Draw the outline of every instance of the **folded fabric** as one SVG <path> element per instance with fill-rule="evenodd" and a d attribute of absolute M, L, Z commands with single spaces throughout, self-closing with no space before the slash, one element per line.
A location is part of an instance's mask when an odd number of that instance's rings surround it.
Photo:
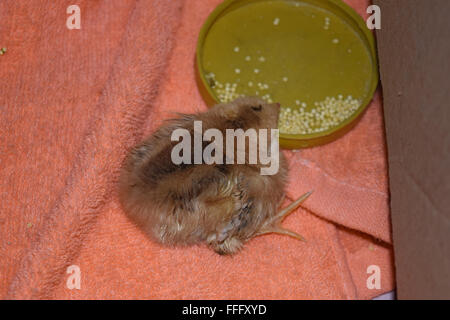
<path fill-rule="evenodd" d="M 290 181 L 286 195 L 292 199 L 313 188 L 314 193 L 303 206 L 285 220 L 284 225 L 308 238 L 307 244 L 283 236 L 269 235 L 256 238 L 249 242 L 243 251 L 232 257 L 219 256 L 204 246 L 184 248 L 165 248 L 151 241 L 127 219 L 118 202 L 116 192 L 118 172 L 127 150 L 177 112 L 188 113 L 207 110 L 195 84 L 194 58 L 197 36 L 203 22 L 221 0 L 125 0 L 77 1 L 82 17 L 81 30 L 66 29 L 67 7 L 73 3 L 65 1 L 42 1 L 25 4 L 12 0 L 0 2 L 0 47 L 8 47 L 7 54 L 0 56 L 0 283 L 0 297 L 11 299 L 119 299 L 367 299 L 393 289 L 394 283 L 388 200 L 387 172 L 381 99 L 378 92 L 359 124 L 343 138 L 324 146 L 295 152 L 285 151 L 290 163 Z M 381 271 L 381 289 L 368 289 L 368 266 L 377 265 Z M 69 289 L 67 267 L 78 265 L 81 272 L 81 289 Z M 367 0 L 346 1 L 361 14 L 365 13 Z"/>

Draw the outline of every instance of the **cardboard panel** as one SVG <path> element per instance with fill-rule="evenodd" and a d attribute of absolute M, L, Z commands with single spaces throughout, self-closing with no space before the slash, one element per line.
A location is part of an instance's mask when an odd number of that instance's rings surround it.
<path fill-rule="evenodd" d="M 384 106 L 389 162 L 392 219 L 398 293 L 398 299 L 450 299 L 450 120 L 450 0 L 373 0 L 381 9 L 381 30 L 377 30 L 377 36 L 384 101 Z"/>

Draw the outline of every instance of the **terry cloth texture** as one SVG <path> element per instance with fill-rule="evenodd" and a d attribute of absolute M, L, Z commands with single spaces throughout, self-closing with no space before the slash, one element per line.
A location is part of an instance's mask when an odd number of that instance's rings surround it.
<path fill-rule="evenodd" d="M 219 256 L 204 246 L 185 248 L 165 248 L 151 241 L 127 219 L 117 200 L 116 189 L 120 166 L 128 150 L 175 112 L 187 113 L 207 110 L 195 83 L 194 62 L 196 41 L 202 23 L 221 0 L 77 0 L 81 13 L 81 30 L 66 29 L 67 8 L 73 1 L 34 0 L 30 1 L 4 0 L 0 2 L 0 46 L 9 49 L 0 59 L 0 296 L 9 299 L 102 299 L 106 298 L 185 299 L 368 299 L 392 290 L 394 283 L 388 200 L 387 170 L 381 100 L 378 92 L 357 127 L 339 140 L 325 146 L 295 152 L 287 151 L 291 172 L 287 193 L 290 200 L 310 190 L 315 190 L 304 206 L 285 219 L 284 225 L 304 235 L 309 240 L 306 244 L 284 236 L 268 235 L 251 240 L 242 252 L 232 257 Z M 381 271 L 381 290 L 367 289 L 367 268 L 372 265 L 379 266 Z M 70 290 L 67 286 L 67 267 L 78 265 L 81 271 L 81 288 Z M 347 0 L 363 16 L 368 4 L 366 0 Z"/>

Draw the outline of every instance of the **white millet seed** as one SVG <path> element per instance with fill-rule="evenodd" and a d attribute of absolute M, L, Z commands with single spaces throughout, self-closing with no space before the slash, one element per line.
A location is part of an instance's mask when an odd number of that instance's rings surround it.
<path fill-rule="evenodd" d="M 251 59 L 251 57 L 250 56 L 246 56 L 245 59 L 246 61 L 250 61 Z"/>
<path fill-rule="evenodd" d="M 273 23 L 275 26 L 279 25 L 280 19 L 279 18 L 275 18 L 273 22 Z"/>
<path fill-rule="evenodd" d="M 265 57 L 261 56 L 259 59 L 260 62 L 265 62 L 266 61 Z"/>
<path fill-rule="evenodd" d="M 283 80 L 285 82 L 289 81 L 288 80 L 288 77 L 283 77 L 282 81 Z"/>
<path fill-rule="evenodd" d="M 336 38 L 331 41 L 335 44 L 338 44 L 339 43 L 339 39 Z"/>
<path fill-rule="evenodd" d="M 339 94 L 338 98 L 332 97 L 326 97 L 325 100 L 313 103 L 316 107 L 311 109 L 310 111 L 305 111 L 306 103 L 302 103 L 302 107 L 299 109 L 293 109 L 286 107 L 280 108 L 279 125 L 280 132 L 290 134 L 310 134 L 323 132 L 338 125 L 351 116 L 360 106 L 361 102 L 349 96 L 345 100 L 341 99 Z"/>
<path fill-rule="evenodd" d="M 229 84 L 231 83 L 225 83 L 225 85 L 217 81 L 216 82 L 216 86 L 214 89 L 221 103 L 222 102 L 229 102 L 234 100 L 240 96 L 242 95 L 237 93 L 237 83 Z"/>
<path fill-rule="evenodd" d="M 236 74 L 240 74 L 241 70 L 238 68 L 236 68 L 235 71 Z"/>
<path fill-rule="evenodd" d="M 325 19 L 325 23 L 324 28 L 326 30 L 328 30 L 330 25 L 330 18 L 326 17 Z"/>
<path fill-rule="evenodd" d="M 260 71 L 259 69 L 254 69 L 254 73 L 258 74 Z"/>
<path fill-rule="evenodd" d="M 236 46 L 234 49 L 234 52 L 239 52 L 240 50 L 240 48 Z"/>

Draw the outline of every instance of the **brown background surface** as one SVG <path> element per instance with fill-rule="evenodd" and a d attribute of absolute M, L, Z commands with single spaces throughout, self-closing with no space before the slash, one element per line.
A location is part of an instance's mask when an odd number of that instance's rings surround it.
<path fill-rule="evenodd" d="M 427 299 L 450 298 L 450 182 L 449 178 L 450 150 L 450 111 L 449 106 L 450 92 L 449 88 L 450 60 L 450 0 L 376 0 L 373 2 L 381 7 L 382 29 L 377 32 L 378 46 L 384 97 L 384 107 L 388 148 L 391 200 L 391 206 L 398 295 L 398 299 Z"/>

